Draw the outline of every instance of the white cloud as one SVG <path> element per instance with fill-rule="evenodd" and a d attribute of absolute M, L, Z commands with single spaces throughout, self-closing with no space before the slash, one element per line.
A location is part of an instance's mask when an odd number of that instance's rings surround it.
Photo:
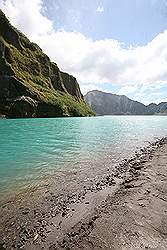
<path fill-rule="evenodd" d="M 81 85 L 83 91 L 92 89 L 92 87 L 97 89 L 96 84 L 113 83 L 121 87 L 120 93 L 131 94 L 139 90 L 141 96 L 141 85 L 146 88 L 150 87 L 155 88 L 159 86 L 167 86 L 167 30 L 157 35 L 154 39 L 144 46 L 141 46 L 125 48 L 119 41 L 111 39 L 106 39 L 93 41 L 93 40 L 84 36 L 83 34 L 75 32 L 67 32 L 64 30 L 56 30 L 53 28 L 53 24 L 44 14 L 45 10 L 41 0 L 6 0 L 4 1 L 0 0 L 0 7 L 6 14 L 14 25 L 23 32 L 28 35 L 31 40 L 39 44 L 47 55 L 60 66 L 61 69 L 70 73 L 77 77 Z M 103 10 L 100 5 L 99 11 Z"/>
<path fill-rule="evenodd" d="M 121 87 L 121 88 L 118 92 L 118 94 L 123 95 L 127 95 L 135 93 L 139 88 L 139 85 L 135 84 L 137 85 L 128 85 Z"/>
<path fill-rule="evenodd" d="M 44 37 L 41 41 L 37 39 L 37 42 L 41 44 L 46 53 L 51 56 L 52 59 L 57 61 L 61 68 L 73 74 L 82 82 L 105 83 L 109 82 L 121 85 L 132 85 L 140 83 L 145 84 L 161 84 L 167 82 L 167 48 L 166 44 L 167 40 L 167 31 L 158 35 L 155 39 L 145 46 L 136 48 L 124 49 L 118 41 L 110 39 L 100 40 L 94 41 L 85 37 L 82 34 L 78 33 L 62 31 L 58 31 Z"/>
<path fill-rule="evenodd" d="M 166 84 L 158 84 L 160 85 L 152 84 L 146 84 L 148 85 L 140 84 L 133 84 L 135 85 L 130 85 L 122 86 L 120 90 L 119 89 L 118 94 L 125 95 L 127 95 L 135 100 L 139 101 L 145 104 L 148 104 L 152 102 L 159 104 L 158 103 L 165 100 L 164 95 L 166 98 L 164 91 L 163 93 L 163 88 L 164 88 Z"/>
<path fill-rule="evenodd" d="M 40 36 L 44 36 L 50 32 L 54 32 L 53 29 L 52 23 L 49 19 L 45 17 L 43 13 L 45 9 L 42 5 L 42 1 L 40 0 L 0 0 L 0 8 L 4 11 L 11 21 L 13 25 L 17 27 L 33 40 L 34 37 Z"/>
<path fill-rule="evenodd" d="M 92 90 L 98 90 L 103 91 L 105 90 L 99 87 L 98 88 L 96 84 L 82 84 L 81 86 L 81 90 L 84 95 L 88 92 Z"/>
<path fill-rule="evenodd" d="M 134 94 L 134 100 L 141 102 L 147 105 L 153 102 L 153 103 L 160 104 L 158 103 L 165 101 L 166 103 L 167 99 L 162 97 L 163 95 L 163 93 L 162 92 L 158 92 L 154 93 L 156 92 L 151 93 L 151 97 L 148 93 L 143 93 L 145 92 L 141 93 L 139 90 L 139 93 Z"/>
<path fill-rule="evenodd" d="M 100 14 L 104 12 L 104 7 L 102 6 L 98 6 L 96 10 L 96 12 L 99 12 Z"/>

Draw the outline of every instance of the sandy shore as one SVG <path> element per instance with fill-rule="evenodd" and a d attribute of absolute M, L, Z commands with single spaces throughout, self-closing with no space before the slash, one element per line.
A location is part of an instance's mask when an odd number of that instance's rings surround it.
<path fill-rule="evenodd" d="M 46 184 L 46 185 L 16 197 L 16 199 L 3 204 L 0 210 L 0 249 L 146 249 L 167 249 L 167 144 L 167 138 L 163 138 L 150 145 L 149 147 L 141 149 L 132 159 L 126 159 L 116 166 L 114 171 L 109 169 L 93 178 L 93 173 L 79 173 L 74 171 L 69 173 L 67 185 L 60 178 L 55 179 L 52 185 Z"/>

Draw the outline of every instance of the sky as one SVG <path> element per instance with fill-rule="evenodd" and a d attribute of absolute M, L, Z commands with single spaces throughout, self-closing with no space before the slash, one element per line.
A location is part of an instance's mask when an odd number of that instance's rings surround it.
<path fill-rule="evenodd" d="M 84 94 L 89 91 L 95 89 L 113 93 L 126 95 L 135 100 L 148 104 L 152 102 L 158 103 L 163 101 L 167 101 L 167 0 L 0 0 L 0 7 L 10 20 L 12 24 L 28 36 L 30 40 L 37 43 L 50 58 L 51 60 L 56 62 L 61 70 L 70 73 L 76 77 Z"/>

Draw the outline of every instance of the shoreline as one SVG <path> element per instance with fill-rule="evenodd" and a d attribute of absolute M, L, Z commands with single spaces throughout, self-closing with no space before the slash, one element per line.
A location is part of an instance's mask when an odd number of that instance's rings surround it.
<path fill-rule="evenodd" d="M 133 158 L 125 159 L 116 166 L 113 172 L 109 168 L 103 176 L 97 176 L 93 179 L 90 179 L 83 183 L 79 183 L 77 177 L 73 183 L 74 176 L 78 176 L 75 173 L 68 177 L 72 182 L 66 188 L 65 183 L 61 183 L 58 190 L 54 190 L 58 187 L 56 180 L 53 187 L 46 186 L 41 188 L 40 190 L 28 193 L 26 198 L 21 196 L 18 200 L 9 202 L 3 206 L 0 212 L 1 216 L 0 225 L 1 223 L 0 234 L 2 235 L 0 239 L 0 249 L 41 249 L 42 247 L 45 249 L 70 249 L 72 248 L 77 249 L 77 244 L 83 247 L 91 249 L 89 244 L 84 240 L 89 238 L 89 236 L 94 228 L 96 223 L 99 219 L 101 212 L 108 206 L 108 201 L 112 196 L 112 200 L 116 199 L 115 196 L 124 197 L 118 193 L 122 190 L 127 191 L 134 189 L 132 183 L 137 181 L 145 165 L 151 161 L 158 150 L 166 146 L 167 144 L 167 138 L 162 138 L 149 145 L 148 147 L 142 148 L 137 152 Z M 103 243 L 101 247 L 105 247 Z M 97 244 L 98 239 L 97 242 L 91 244 Z M 116 249 L 120 248 L 112 248 Z"/>

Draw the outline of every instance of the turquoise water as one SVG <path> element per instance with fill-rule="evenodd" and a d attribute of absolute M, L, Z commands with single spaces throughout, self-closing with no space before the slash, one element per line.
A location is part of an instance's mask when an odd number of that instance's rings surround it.
<path fill-rule="evenodd" d="M 76 118 L 30 119 L 4 120 L 0 120 L 0 195 L 8 193 L 18 188 L 25 186 L 30 183 L 38 181 L 46 175 L 50 174 L 52 175 L 63 169 L 80 168 L 84 167 L 91 168 L 92 164 L 96 167 L 96 164 L 109 165 L 113 162 L 128 156 L 138 148 L 146 144 L 147 141 L 152 141 L 158 137 L 167 136 L 167 116 L 102 116 L 104 117 Z"/>

